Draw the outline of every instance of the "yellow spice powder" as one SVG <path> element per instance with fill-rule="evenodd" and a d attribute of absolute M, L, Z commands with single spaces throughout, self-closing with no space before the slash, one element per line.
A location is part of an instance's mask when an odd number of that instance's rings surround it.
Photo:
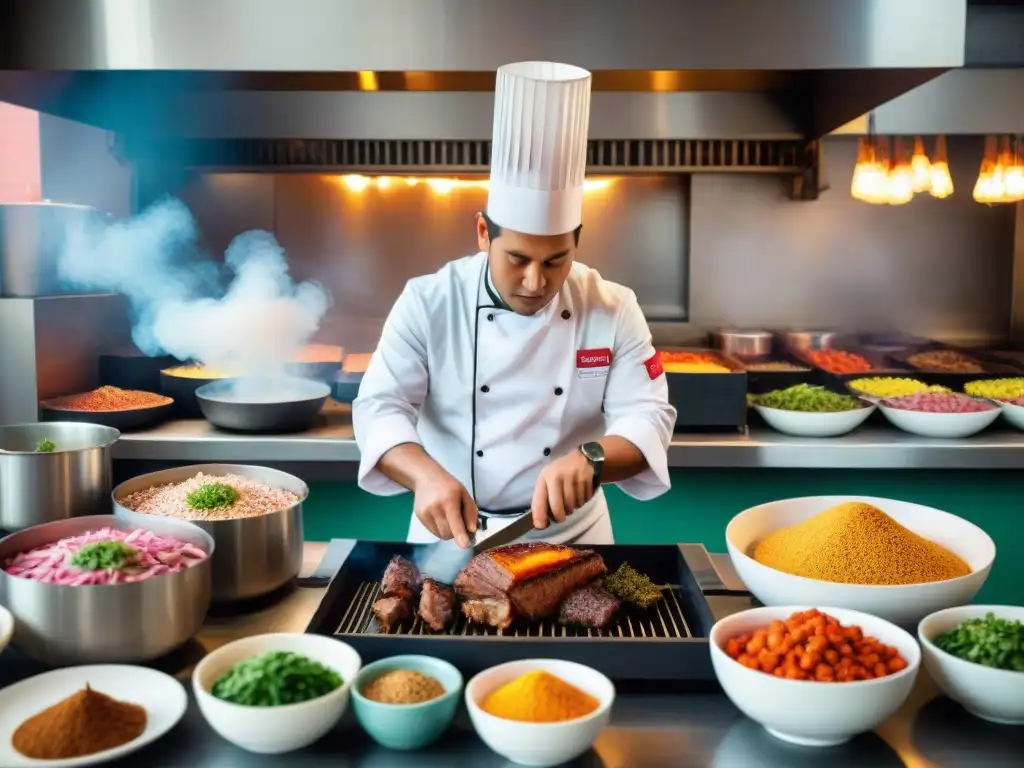
<path fill-rule="evenodd" d="M 545 723 L 565 721 L 585 716 L 595 711 L 600 705 L 596 698 L 553 675 L 542 670 L 537 670 L 528 673 L 496 689 L 483 700 L 481 708 L 490 714 L 505 719 L 524 722 Z"/>
<path fill-rule="evenodd" d="M 761 564 L 792 575 L 833 582 L 867 585 L 906 585 L 946 580 L 970 574 L 970 567 L 952 552 L 912 532 L 871 504 L 846 501 L 803 522 L 770 534 L 754 546 L 753 558 Z"/>

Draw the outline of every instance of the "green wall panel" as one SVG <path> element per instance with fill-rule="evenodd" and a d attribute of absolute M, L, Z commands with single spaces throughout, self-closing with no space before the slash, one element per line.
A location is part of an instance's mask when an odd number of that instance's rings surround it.
<path fill-rule="evenodd" d="M 997 544 L 997 558 L 992 574 L 976 600 L 997 603 L 1024 604 L 1024 519 L 1018 505 L 1024 493 L 1024 475 L 1011 471 L 911 471 L 809 470 L 718 470 L 682 469 L 673 471 L 673 488 L 657 500 L 637 503 L 614 488 L 608 492 L 617 542 L 626 543 L 702 542 L 712 552 L 725 552 L 724 529 L 731 517 L 747 507 L 780 498 L 814 495 L 868 495 L 898 499 L 934 506 L 970 520 L 988 532 Z M 351 483 L 314 483 L 305 509 L 306 539 L 352 538 L 405 540 L 412 498 L 409 494 L 384 498 L 366 494 Z"/>

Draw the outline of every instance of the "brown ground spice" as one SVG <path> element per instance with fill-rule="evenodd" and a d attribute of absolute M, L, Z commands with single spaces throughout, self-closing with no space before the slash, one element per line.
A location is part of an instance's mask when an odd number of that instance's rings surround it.
<path fill-rule="evenodd" d="M 392 704 L 412 704 L 425 702 L 441 697 L 445 692 L 444 686 L 435 678 L 410 670 L 394 670 L 385 673 L 368 683 L 361 692 L 365 698 L 378 702 Z"/>
<path fill-rule="evenodd" d="M 947 580 L 970 574 L 970 567 L 952 552 L 912 532 L 872 505 L 858 502 L 846 502 L 831 508 L 803 522 L 773 533 L 756 544 L 752 557 L 763 565 L 797 576 L 840 583 L 870 585 L 907 585 Z"/>
<path fill-rule="evenodd" d="M 147 722 L 147 710 L 137 705 L 123 702 L 91 689 L 88 685 L 84 689 L 29 718 L 16 729 L 12 737 L 12 746 L 25 757 L 47 760 L 76 758 L 121 746 L 139 737 L 145 729 Z"/>

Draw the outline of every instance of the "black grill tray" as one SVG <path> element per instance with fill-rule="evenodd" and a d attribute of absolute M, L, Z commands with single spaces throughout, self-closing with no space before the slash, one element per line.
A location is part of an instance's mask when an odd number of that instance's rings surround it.
<path fill-rule="evenodd" d="M 380 633 L 370 606 L 379 596 L 379 581 L 391 557 L 399 554 L 415 562 L 418 546 L 400 542 L 357 541 L 337 571 L 306 631 L 339 638 L 357 649 L 365 663 L 400 654 L 423 654 L 445 659 L 469 676 L 503 662 L 532 658 L 562 658 L 594 667 L 616 681 L 705 681 L 714 679 L 708 647 L 708 636 L 714 621 L 708 602 L 685 559 L 681 545 L 621 545 L 586 547 L 600 552 L 611 572 L 625 561 L 651 577 L 656 582 L 675 585 L 660 602 L 646 611 L 624 608 L 612 628 L 602 631 L 565 628 L 553 621 L 516 624 L 500 633 L 490 628 L 469 624 L 461 617 L 447 632 L 435 634 L 418 621 L 404 623 L 387 634 Z"/>

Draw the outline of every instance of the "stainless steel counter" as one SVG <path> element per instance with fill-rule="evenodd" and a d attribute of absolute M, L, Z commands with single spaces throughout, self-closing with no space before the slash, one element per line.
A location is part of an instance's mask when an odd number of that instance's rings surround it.
<path fill-rule="evenodd" d="M 744 434 L 676 434 L 669 452 L 669 465 L 675 467 L 864 469 L 1024 469 L 1024 434 L 1005 428 L 993 428 L 975 437 L 963 440 L 943 440 L 915 437 L 892 428 L 868 426 L 841 438 L 821 439 L 788 437 L 765 427 L 752 427 Z M 124 434 L 114 448 L 114 459 L 200 463 L 207 462 L 321 463 L 326 462 L 358 462 L 360 452 L 354 440 L 349 408 L 335 405 L 325 411 L 318 426 L 306 432 L 292 435 L 258 436 L 232 434 L 216 429 L 204 420 L 176 420 L 151 430 Z"/>
<path fill-rule="evenodd" d="M 826 765 L 832 768 L 976 768 L 1020 766 L 1024 748 L 1024 728 L 994 726 L 972 717 L 940 695 L 932 682 L 923 674 L 904 707 L 874 733 L 866 734 L 841 747 L 824 750 L 798 748 L 777 741 L 744 716 L 720 693 L 619 693 L 610 724 L 590 753 L 570 765 L 580 768 L 800 768 Z M 348 713 L 340 726 L 311 748 L 286 756 L 288 766 L 318 766 L 328 764 L 342 768 L 397 768 L 401 765 L 486 768 L 509 765 L 477 739 L 463 710 L 446 736 L 431 748 L 408 755 L 377 748 Z M 112 765 L 163 768 L 281 765 L 281 757 L 250 755 L 222 740 L 207 726 L 190 694 L 190 707 L 182 723 L 157 743 Z M 202 654 L 238 637 L 259 633 L 304 631 L 325 590 L 301 587 L 270 608 L 244 616 L 208 619 L 198 639 L 172 670 L 186 683 L 192 666 Z M 0 658 L 0 687 L 39 671 L 8 652 Z M 738 585 L 726 555 L 712 555 L 714 568 L 723 584 L 731 589 Z M 325 552 L 324 543 L 306 544 L 304 575 L 312 574 Z"/>

